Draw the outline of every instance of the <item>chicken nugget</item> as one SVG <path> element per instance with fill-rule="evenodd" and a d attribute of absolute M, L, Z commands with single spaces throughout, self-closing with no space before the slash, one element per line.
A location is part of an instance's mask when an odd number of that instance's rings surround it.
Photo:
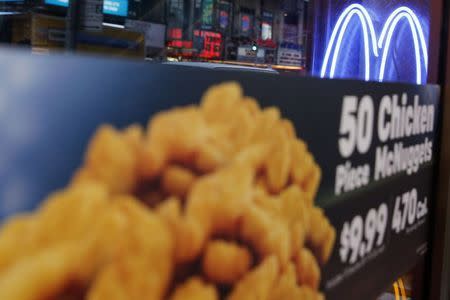
<path fill-rule="evenodd" d="M 272 133 L 272 149 L 267 157 L 266 162 L 266 170 L 267 182 L 269 190 L 274 193 L 278 193 L 284 188 L 287 183 L 289 176 L 291 165 L 292 158 L 291 155 L 290 143 L 287 134 L 280 129 L 282 128 L 273 128 Z"/>
<path fill-rule="evenodd" d="M 293 182 L 299 186 L 302 187 L 309 170 L 312 166 L 310 157 L 308 155 L 307 146 L 303 141 L 296 139 L 291 139 L 290 142 L 291 153 L 292 157 L 291 170 L 291 177 Z"/>
<path fill-rule="evenodd" d="M 242 105 L 254 116 L 258 113 L 259 113 L 261 109 L 256 99 L 252 97 L 244 96 L 246 97 L 243 97 Z"/>
<path fill-rule="evenodd" d="M 322 209 L 317 207 L 313 207 L 311 211 L 310 226 L 309 232 L 307 234 L 307 243 L 312 249 L 315 255 L 318 259 L 321 264 L 323 264 L 327 262 L 331 254 L 333 249 L 336 236 L 335 230 L 329 222 L 324 214 Z"/>
<path fill-rule="evenodd" d="M 263 260 L 263 262 L 248 273 L 238 282 L 235 285 L 227 300 L 263 300 L 270 299 L 270 293 L 276 281 L 280 268 L 278 260 L 275 256 L 270 256 Z"/>
<path fill-rule="evenodd" d="M 231 242 L 228 242 L 220 240 L 216 240 L 208 243 L 206 247 L 202 262 L 203 271 L 209 280 L 215 283 L 224 284 L 231 284 L 239 280 L 250 269 L 252 262 L 252 257 L 248 249 Z"/>
<path fill-rule="evenodd" d="M 161 219 L 132 197 L 122 196 L 115 200 L 113 205 L 126 221 L 125 234 L 115 242 L 116 252 L 110 263 L 100 271 L 88 293 L 88 299 L 92 300 L 103 299 L 161 299 L 167 290 L 172 273 L 173 263 L 173 239 L 168 228 Z"/>
<path fill-rule="evenodd" d="M 80 275 L 77 271 L 81 262 L 85 261 L 81 251 L 79 242 L 67 242 L 36 251 L 35 253 L 21 260 L 11 267 L 0 273 L 0 299 L 11 299 L 30 300 L 49 299 L 58 295 L 58 292 L 62 291 L 69 282 L 76 282 L 81 280 Z"/>
<path fill-rule="evenodd" d="M 283 266 L 287 264 L 291 255 L 291 246 L 290 233 L 286 222 L 272 215 L 264 209 L 255 205 L 251 205 L 245 212 L 241 220 L 240 235 L 241 238 L 252 246 L 255 251 L 263 258 L 271 255 L 275 255 Z"/>
<path fill-rule="evenodd" d="M 112 127 L 108 125 L 102 125 L 96 132 L 90 142 L 85 155 L 85 159 L 83 168 L 77 172 L 72 180 L 73 184 L 88 181 L 96 181 L 105 184 L 109 190 L 115 193 L 128 193 L 132 191 L 136 185 L 137 179 L 138 154 L 135 145 L 129 142 L 129 138 L 125 138 L 123 134 Z"/>
<path fill-rule="evenodd" d="M 228 121 L 230 117 L 234 112 L 235 107 L 239 101 L 243 97 L 243 93 L 241 88 L 239 84 L 235 82 L 229 82 L 216 85 L 208 89 L 204 94 L 201 100 L 201 110 L 204 116 L 207 121 L 212 123 L 217 122 L 224 122 Z"/>
<path fill-rule="evenodd" d="M 162 187 L 168 194 L 180 197 L 181 198 L 186 196 L 192 185 L 196 179 L 196 177 L 194 173 L 188 169 L 180 166 L 173 165 L 168 167 L 163 171 L 162 178 Z"/>
<path fill-rule="evenodd" d="M 197 277 L 192 277 L 184 283 L 178 286 L 170 298 L 170 300 L 218 300 L 219 298 L 218 292 L 214 286 L 206 283 L 201 279 Z"/>
<path fill-rule="evenodd" d="M 65 189 L 50 196 L 44 202 L 35 214 L 23 216 L 17 219 L 13 217 L 4 224 L 0 236 L 0 270 L 21 258 L 32 254 L 43 248 L 48 247 L 60 242 L 82 239 L 86 233 L 91 228 L 93 221 L 107 206 L 109 202 L 107 192 L 104 186 L 90 183 L 85 183 Z"/>
<path fill-rule="evenodd" d="M 297 283 L 296 273 L 295 266 L 291 263 L 289 263 L 286 269 L 282 272 L 272 288 L 269 299 L 272 300 L 300 299 L 304 299 L 300 297 L 300 289 Z"/>
<path fill-rule="evenodd" d="M 206 173 L 212 172 L 221 166 L 223 166 L 228 160 L 228 159 L 222 150 L 218 147 L 211 143 L 204 143 L 198 150 L 195 156 L 194 160 L 194 164 L 196 169 L 201 172 Z"/>
<path fill-rule="evenodd" d="M 244 209 L 251 201 L 252 189 L 252 184 L 254 172 L 248 165 L 236 163 L 223 168 L 214 173 L 204 176 L 195 182 L 188 196 L 188 200 L 186 209 L 187 215 L 199 221 L 207 234 L 216 233 L 226 233 L 235 232 L 238 219 L 242 216 Z"/>
<path fill-rule="evenodd" d="M 319 287 L 321 274 L 320 273 L 320 268 L 314 256 L 309 249 L 304 248 L 299 251 L 295 257 L 297 277 L 300 285 L 308 286 L 316 291 Z"/>
<path fill-rule="evenodd" d="M 308 286 L 300 286 L 298 296 L 298 297 L 294 299 L 315 300 L 325 300 L 325 298 L 323 294 L 317 291 L 312 289 Z"/>
<path fill-rule="evenodd" d="M 310 220 L 310 212 L 311 208 L 307 202 L 305 194 L 297 185 L 292 185 L 282 192 L 279 197 L 279 205 L 282 217 L 286 219 L 289 224 L 289 227 L 291 231 L 291 236 L 293 252 L 294 254 L 302 248 L 305 241 L 306 232 L 309 230 Z"/>
<path fill-rule="evenodd" d="M 314 163 L 314 164 L 303 185 L 303 187 L 307 196 L 308 202 L 312 205 L 313 203 L 319 187 L 321 178 L 321 171 L 319 167 Z"/>
<path fill-rule="evenodd" d="M 261 143 L 259 144 L 254 144 L 246 147 L 237 152 L 234 159 L 235 162 L 249 164 L 253 169 L 258 170 L 262 168 L 268 156 L 270 147 L 265 143 Z M 267 187 L 266 181 L 264 183 L 265 187 Z"/>

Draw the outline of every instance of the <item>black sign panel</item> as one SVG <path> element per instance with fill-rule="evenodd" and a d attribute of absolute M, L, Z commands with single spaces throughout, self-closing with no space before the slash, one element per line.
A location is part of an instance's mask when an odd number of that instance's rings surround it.
<path fill-rule="evenodd" d="M 300 137 L 305 141 L 322 171 L 322 179 L 316 203 L 322 206 L 336 231 L 336 239 L 330 261 L 323 267 L 321 286 L 328 299 L 358 299 L 377 296 L 399 275 L 412 267 L 427 250 L 427 238 L 432 176 L 435 170 L 436 134 L 439 111 L 439 89 L 435 86 L 417 86 L 400 84 L 304 78 L 249 71 L 223 70 L 103 60 L 90 58 L 38 57 L 4 52 L 0 57 L 2 68 L 0 84 L 2 94 L 0 101 L 0 216 L 4 217 L 36 206 L 48 193 L 65 185 L 81 161 L 83 152 L 90 137 L 99 124 L 107 122 L 119 127 L 138 122 L 145 124 L 151 115 L 162 110 L 198 102 L 203 92 L 213 84 L 232 80 L 240 82 L 246 94 L 257 98 L 261 105 L 278 107 L 285 118 L 292 120 Z"/>

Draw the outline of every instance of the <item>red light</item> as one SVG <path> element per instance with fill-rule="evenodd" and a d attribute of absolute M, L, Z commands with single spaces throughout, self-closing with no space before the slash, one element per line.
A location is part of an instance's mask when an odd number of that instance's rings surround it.
<path fill-rule="evenodd" d="M 173 40 L 182 39 L 182 29 L 180 28 L 170 28 L 168 32 L 169 39 L 175 39 Z"/>

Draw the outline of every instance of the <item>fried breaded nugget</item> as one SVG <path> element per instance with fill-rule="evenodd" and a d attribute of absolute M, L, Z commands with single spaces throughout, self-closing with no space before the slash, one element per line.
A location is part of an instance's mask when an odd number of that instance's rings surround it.
<path fill-rule="evenodd" d="M 137 138 L 133 137 L 136 133 L 129 132 L 126 137 L 120 132 L 108 125 L 102 125 L 96 132 L 89 145 L 85 155 L 84 166 L 76 174 L 72 180 L 73 185 L 79 182 L 92 181 L 97 181 L 106 185 L 111 192 L 120 193 L 128 193 L 132 191 L 136 184 L 138 173 L 138 156 L 136 145 L 130 141 Z"/>
<path fill-rule="evenodd" d="M 310 204 L 313 204 L 315 198 L 320 184 L 321 176 L 321 171 L 319 167 L 314 163 L 314 164 L 309 173 L 307 178 L 303 185 L 303 187 L 307 196 L 307 198 Z"/>
<path fill-rule="evenodd" d="M 218 292 L 214 286 L 210 284 L 207 284 L 197 277 L 192 277 L 184 283 L 176 288 L 174 294 L 170 298 L 170 300 L 218 300 L 219 298 Z"/>
<path fill-rule="evenodd" d="M 202 262 L 203 272 L 210 281 L 221 284 L 232 284 L 241 278 L 250 269 L 252 262 L 252 257 L 248 249 L 231 242 L 228 242 L 220 240 L 216 240 L 208 243 L 206 247 Z"/>
<path fill-rule="evenodd" d="M 167 163 L 172 162 L 191 162 L 196 152 L 202 147 L 208 136 L 209 132 L 208 127 L 201 112 L 193 106 L 183 108 L 179 108 L 157 114 L 150 120 L 140 159 L 142 163 L 139 170 L 140 174 L 147 179 L 153 178 L 160 173 Z"/>
<path fill-rule="evenodd" d="M 282 217 L 288 222 L 291 233 L 292 247 L 292 253 L 295 253 L 303 247 L 305 240 L 306 232 L 309 232 L 310 220 L 310 214 L 311 208 L 307 202 L 306 197 L 302 190 L 297 185 L 292 185 L 282 192 L 279 197 L 279 204 Z"/>
<path fill-rule="evenodd" d="M 163 171 L 162 178 L 162 187 L 168 194 L 180 197 L 185 197 L 196 179 L 196 177 L 194 173 L 188 169 L 180 166 L 173 165 L 168 167 Z"/>
<path fill-rule="evenodd" d="M 105 188 L 100 185 L 87 183 L 78 185 L 56 193 L 50 196 L 41 206 L 37 213 L 25 216 L 18 219 L 13 218 L 6 223 L 0 233 L 0 271 L 10 264 L 21 258 L 37 252 L 39 250 L 61 242 L 82 239 L 86 232 L 90 230 L 93 222 L 100 212 L 104 210 L 108 204 L 108 194 Z"/>
<path fill-rule="evenodd" d="M 265 143 L 259 144 L 254 144 L 241 149 L 237 152 L 235 156 L 234 161 L 238 163 L 250 165 L 254 170 L 258 170 L 262 168 L 264 164 L 270 149 L 269 145 Z M 265 182 L 264 181 L 264 185 L 267 186 Z"/>
<path fill-rule="evenodd" d="M 285 186 L 288 180 L 291 166 L 291 151 L 287 133 L 283 131 L 281 127 L 276 127 L 272 129 L 272 139 L 273 143 L 271 152 L 267 157 L 266 164 L 266 168 L 267 182 L 269 190 L 274 193 L 279 193 Z"/>
<path fill-rule="evenodd" d="M 307 146 L 303 141 L 296 139 L 289 140 L 290 144 L 292 157 L 291 172 L 291 177 L 293 182 L 302 187 L 310 168 L 312 167 L 311 161 L 308 156 Z"/>
<path fill-rule="evenodd" d="M 206 238 L 206 234 L 205 230 L 201 228 L 201 224 L 193 218 L 187 216 L 183 216 L 181 212 L 181 207 L 180 200 L 172 196 L 171 198 L 161 203 L 157 208 L 157 213 L 167 222 L 175 240 L 174 258 L 176 263 L 186 263 L 194 260 L 200 253 Z"/>
<path fill-rule="evenodd" d="M 295 299 L 314 300 L 324 300 L 325 298 L 323 294 L 314 290 L 307 286 L 301 286 L 299 289 L 299 293 L 297 298 Z"/>
<path fill-rule="evenodd" d="M 207 121 L 212 123 L 217 122 L 226 122 L 234 112 L 235 108 L 238 104 L 242 97 L 242 90 L 239 84 L 235 82 L 228 82 L 217 85 L 210 88 L 205 92 L 202 98 L 200 107 L 202 112 L 204 116 Z"/>
<path fill-rule="evenodd" d="M 263 262 L 248 273 L 235 285 L 227 300 L 261 300 L 270 299 L 270 293 L 274 285 L 279 272 L 280 267 L 277 259 L 274 255 L 266 258 Z"/>
<path fill-rule="evenodd" d="M 296 273 L 295 266 L 290 262 L 284 272 L 282 272 L 272 288 L 269 299 L 272 300 L 298 299 L 304 299 L 300 297 L 300 289 L 297 283 Z"/>
<path fill-rule="evenodd" d="M 336 236 L 335 230 L 329 222 L 324 214 L 322 209 L 317 207 L 313 207 L 311 211 L 310 228 L 309 232 L 307 234 L 307 242 L 310 246 L 321 264 L 323 264 L 327 262 L 332 252 Z"/>
<path fill-rule="evenodd" d="M 118 249 L 106 267 L 101 270 L 88 294 L 88 299 L 92 300 L 109 299 L 161 299 L 167 290 L 173 267 L 173 240 L 168 228 L 158 216 L 147 209 L 135 199 L 131 197 L 123 196 L 113 201 L 113 206 L 121 215 L 125 219 L 126 225 L 123 237 L 116 241 L 116 245 L 110 245 Z"/>
<path fill-rule="evenodd" d="M 85 261 L 78 242 L 66 242 L 40 250 L 29 256 L 21 260 L 0 274 L 0 299 L 11 299 L 30 300 L 49 299 L 57 295 L 59 291 L 63 290 L 67 283 L 74 281 L 79 281 L 81 276 L 77 271 L 81 262 Z"/>
<path fill-rule="evenodd" d="M 196 169 L 201 172 L 206 173 L 212 172 L 221 166 L 223 166 L 228 160 L 228 159 L 224 152 L 218 147 L 212 143 L 205 142 L 202 147 L 198 149 L 194 159 L 194 164 Z"/>
<path fill-rule="evenodd" d="M 240 164 L 236 163 L 223 168 L 210 175 L 204 176 L 195 182 L 188 196 L 188 200 L 186 210 L 188 216 L 198 220 L 207 234 L 208 235 L 213 232 L 218 233 L 227 233 L 235 231 L 238 219 L 242 216 L 244 209 L 251 201 L 252 189 L 252 183 L 254 175 L 254 171 L 246 164 Z"/>
<path fill-rule="evenodd" d="M 7 268 L 0 272 L 0 299 L 19 299 L 23 300 L 30 299 L 45 299 L 57 296 L 65 290 L 68 285 L 75 284 L 82 287 L 87 286 L 97 271 L 110 260 L 115 251 L 114 246 L 119 238 L 123 235 L 121 219 L 114 215 L 111 210 L 106 209 L 97 213 L 91 224 L 89 230 L 85 231 L 83 236 L 76 239 L 64 240 L 47 244 L 19 258 Z"/>
<path fill-rule="evenodd" d="M 314 256 L 309 249 L 304 248 L 299 251 L 295 257 L 297 277 L 299 285 L 308 286 L 316 291 L 319 287 L 320 279 L 321 275 L 319 266 Z"/>
<path fill-rule="evenodd" d="M 290 233 L 286 223 L 283 220 L 272 215 L 264 209 L 255 205 L 251 205 L 245 212 L 241 221 L 240 236 L 245 242 L 249 243 L 262 258 L 272 255 L 276 256 L 281 264 L 282 265 L 286 265 L 291 256 L 291 246 Z"/>

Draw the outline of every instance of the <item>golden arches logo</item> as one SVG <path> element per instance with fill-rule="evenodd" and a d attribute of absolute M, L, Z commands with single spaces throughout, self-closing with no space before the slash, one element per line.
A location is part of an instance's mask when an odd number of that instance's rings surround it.
<path fill-rule="evenodd" d="M 386 21 L 381 31 L 380 37 L 377 38 L 373 23 L 369 13 L 361 4 L 352 4 L 345 9 L 339 17 L 334 27 L 326 49 L 322 65 L 320 76 L 334 78 L 338 59 L 343 39 L 348 28 L 349 23 L 354 16 L 358 16 L 362 29 L 364 46 L 365 80 L 370 80 L 371 68 L 371 57 L 379 58 L 379 51 L 382 51 L 380 68 L 377 78 L 380 81 L 384 81 L 386 68 L 386 64 L 394 33 L 401 20 L 406 20 L 410 28 L 413 39 L 416 68 L 416 83 L 421 84 L 425 77 L 422 73 L 422 66 L 425 66 L 425 72 L 427 71 L 428 57 L 428 50 L 422 26 L 417 16 L 410 8 L 403 6 L 398 8 L 392 12 Z"/>

